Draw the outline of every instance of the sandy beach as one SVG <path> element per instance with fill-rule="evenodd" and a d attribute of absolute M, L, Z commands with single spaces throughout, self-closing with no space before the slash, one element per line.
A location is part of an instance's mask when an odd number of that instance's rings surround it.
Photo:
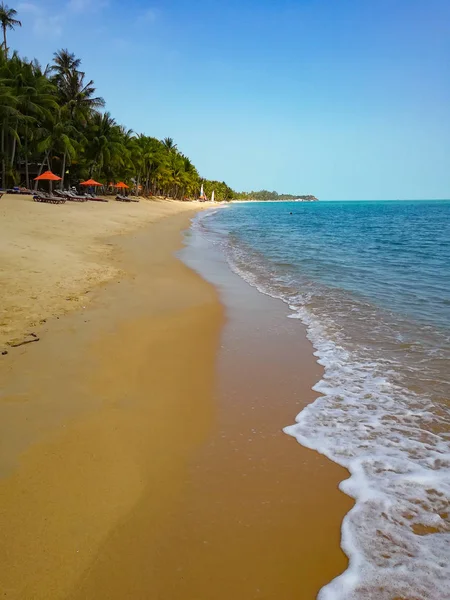
<path fill-rule="evenodd" d="M 339 547 L 340 523 L 352 503 L 336 488 L 347 472 L 315 453 L 304 449 L 281 432 L 305 402 L 315 399 L 311 387 L 321 375 L 308 342 L 286 317 L 278 302 L 263 297 L 214 262 L 202 266 L 214 286 L 173 256 L 192 217 L 203 205 L 174 202 L 119 203 L 46 206 L 13 196 L 0 200 L 1 226 L 2 343 L 9 353 L 0 360 L 1 391 L 0 584 L 5 598 L 61 599 L 82 600 L 98 598 L 224 599 L 228 598 L 313 599 L 324 584 L 345 569 L 346 559 Z M 5 343 L 31 332 L 39 336 L 39 342 L 12 348 Z"/>
<path fill-rule="evenodd" d="M 107 237 L 129 232 L 173 214 L 193 211 L 193 206 L 205 208 L 208 202 L 201 205 L 176 201 L 142 200 L 138 203 L 127 203 L 117 202 L 112 199 L 107 203 L 91 202 L 83 203 L 69 202 L 59 206 L 33 202 L 31 196 L 4 195 L 0 203 L 0 287 L 2 291 L 2 305 L 0 309 L 0 348 L 10 341 L 20 341 L 27 331 L 42 324 L 42 320 L 52 316 L 59 316 L 86 305 L 90 299 L 89 295 L 96 286 L 122 274 L 120 262 L 112 260 L 113 245 Z"/>

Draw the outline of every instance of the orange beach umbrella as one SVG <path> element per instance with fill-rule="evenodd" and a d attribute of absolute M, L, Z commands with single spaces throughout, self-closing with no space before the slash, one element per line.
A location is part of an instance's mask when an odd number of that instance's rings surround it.
<path fill-rule="evenodd" d="M 122 189 L 127 188 L 128 190 L 129 186 L 123 182 L 120 182 L 114 185 L 116 186 L 114 187 L 119 188 L 124 188 Z"/>
<path fill-rule="evenodd" d="M 62 178 L 54 174 L 49 170 L 46 171 L 34 179 L 36 181 L 46 180 L 51 181 L 60 181 L 61 179 Z"/>
<path fill-rule="evenodd" d="M 91 179 L 88 180 L 83 182 L 80 182 L 80 185 L 87 186 L 103 186 L 103 184 Z"/>
<path fill-rule="evenodd" d="M 51 193 L 52 189 L 52 182 L 55 181 L 61 181 L 62 178 L 54 174 L 49 170 L 46 171 L 34 179 L 35 181 L 39 181 L 48 180 L 49 182 L 49 190 Z"/>

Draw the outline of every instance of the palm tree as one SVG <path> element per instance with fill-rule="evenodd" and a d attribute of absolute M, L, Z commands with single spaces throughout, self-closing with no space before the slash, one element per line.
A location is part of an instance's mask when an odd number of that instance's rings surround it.
<path fill-rule="evenodd" d="M 177 145 L 175 144 L 173 139 L 169 137 L 167 137 L 163 139 L 162 142 L 166 150 L 170 152 L 173 152 L 177 150 Z"/>
<path fill-rule="evenodd" d="M 85 77 L 85 73 L 79 70 L 82 61 L 76 57 L 66 49 L 62 49 L 54 54 L 54 62 L 49 71 L 55 74 L 54 81 L 58 87 L 60 103 L 68 108 L 71 119 L 78 119 L 86 125 L 89 115 L 105 105 L 103 98 L 94 96 L 95 92 L 94 82 L 90 79 L 86 84 Z"/>
<path fill-rule="evenodd" d="M 12 139 L 17 139 L 17 132 L 12 123 L 21 116 L 17 108 L 17 99 L 13 89 L 14 83 L 10 67 L 12 61 L 8 60 L 4 51 L 0 48 L 0 120 L 1 124 L 0 145 L 0 152 L 2 167 L 1 169 L 2 175 L 1 179 L 2 187 L 6 187 L 8 156 L 9 158 L 9 141 Z"/>
<path fill-rule="evenodd" d="M 38 145 L 38 151 L 44 154 L 44 159 L 41 165 L 40 171 L 42 171 L 46 161 L 51 169 L 51 159 L 55 158 L 61 162 L 61 177 L 60 186 L 63 190 L 67 163 L 75 157 L 78 149 L 86 139 L 81 138 L 79 133 L 73 123 L 68 117 L 65 109 L 60 109 L 59 112 L 52 116 L 51 120 L 46 128 L 42 128 L 41 135 L 42 138 Z"/>
<path fill-rule="evenodd" d="M 22 139 L 21 157 L 24 161 L 25 165 L 25 186 L 29 188 L 29 152 L 30 143 L 34 140 L 37 127 L 35 125 L 50 118 L 51 114 L 59 109 L 56 99 L 56 87 L 42 72 L 40 65 L 37 61 L 22 63 L 22 77 L 16 81 L 17 106 L 21 113 L 26 117 L 22 118 L 23 126 L 20 131 Z M 10 162 L 13 163 L 13 155 Z"/>
<path fill-rule="evenodd" d="M 89 168 L 89 177 L 105 175 L 107 179 L 111 179 L 115 177 L 120 173 L 124 177 L 130 171 L 134 176 L 134 170 L 130 160 L 132 147 L 130 143 L 132 134 L 131 130 L 126 130 L 122 127 L 118 125 L 108 112 L 103 114 L 94 113 L 88 121 L 85 132 L 87 143 L 85 155 Z"/>
<path fill-rule="evenodd" d="M 18 14 L 16 10 L 8 7 L 3 1 L 0 5 L 0 21 L 3 32 L 3 49 L 7 58 L 8 53 L 7 40 L 6 33 L 7 29 L 13 29 L 17 26 L 21 27 L 21 22 L 14 17 Z"/>
<path fill-rule="evenodd" d="M 61 49 L 53 55 L 53 63 L 42 70 L 38 62 L 23 59 L 15 52 L 8 56 L 6 31 L 22 24 L 15 18 L 17 13 L 0 0 L 0 20 L 3 30 L 3 41 L 0 46 L 0 183 L 4 188 L 12 182 L 17 183 L 23 178 L 28 189 L 31 177 L 41 173 L 46 166 L 61 174 L 61 188 L 69 178 L 70 183 L 89 176 L 101 180 L 112 181 L 118 179 L 135 183 L 137 193 L 142 184 L 145 194 L 162 194 L 177 197 L 196 194 L 201 177 L 192 162 L 179 151 L 171 137 L 161 140 L 145 135 L 136 135 L 133 131 L 118 124 L 108 112 L 103 112 L 104 100 L 96 95 L 95 83 L 88 79 L 81 69 L 81 61 L 66 49 Z M 214 187 L 217 198 L 231 198 L 234 192 L 223 182 L 203 180 L 207 191 Z"/>
<path fill-rule="evenodd" d="M 73 71 L 60 89 L 61 101 L 62 105 L 67 106 L 72 119 L 76 118 L 85 124 L 90 114 L 105 105 L 104 99 L 100 97 L 94 97 L 95 90 L 94 83 L 91 79 L 87 84 L 84 80 L 85 73 L 77 71 Z"/>
<path fill-rule="evenodd" d="M 77 71 L 81 63 L 81 59 L 76 58 L 75 54 L 71 53 L 66 49 L 61 49 L 53 54 L 54 60 L 54 64 L 50 66 L 49 71 L 56 74 L 56 78 L 61 79 L 68 79 L 70 75 L 73 71 Z"/>

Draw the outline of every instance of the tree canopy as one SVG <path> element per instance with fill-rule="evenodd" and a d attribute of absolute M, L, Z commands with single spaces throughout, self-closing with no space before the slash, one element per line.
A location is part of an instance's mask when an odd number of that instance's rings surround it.
<path fill-rule="evenodd" d="M 3 28 L 4 39 L 0 52 L 0 133 L 1 187 L 5 188 L 20 184 L 30 188 L 35 177 L 48 168 L 61 177 L 61 189 L 91 177 L 107 185 L 122 180 L 145 195 L 161 195 L 181 199 L 186 197 L 198 198 L 202 184 L 209 199 L 214 189 L 216 200 L 231 200 L 234 194 L 227 183 L 203 179 L 192 161 L 179 148 L 171 136 L 161 140 L 129 129 L 118 123 L 105 108 L 105 100 L 97 94 L 94 81 L 88 78 L 82 68 L 81 60 L 67 49 L 62 49 L 54 53 L 52 62 L 44 71 L 37 61 L 21 58 L 16 51 L 9 55 L 6 40 L 6 30 L 21 25 L 16 18 L 16 11 L 1 3 L 0 8 L 0 21 Z"/>
<path fill-rule="evenodd" d="M 314 196 L 289 195 L 266 191 L 236 193 L 226 183 L 202 178 L 194 164 L 179 148 L 171 136 L 160 140 L 142 133 L 137 133 L 118 123 L 105 108 L 105 100 L 97 95 L 94 81 L 88 78 L 82 68 L 81 60 L 67 49 L 61 49 L 54 53 L 52 63 L 43 70 L 37 61 L 21 58 L 17 52 L 9 53 L 7 45 L 7 31 L 21 25 L 15 9 L 9 7 L 2 2 L 0 6 L 0 23 L 3 34 L 3 41 L 0 47 L 0 182 L 2 189 L 20 184 L 30 188 L 35 177 L 45 169 L 50 169 L 61 177 L 61 189 L 78 183 L 86 178 L 93 178 L 107 185 L 122 180 L 137 192 L 147 195 L 160 195 L 178 198 L 198 198 L 202 184 L 206 197 L 210 198 L 214 190 L 216 200 L 246 199 L 259 200 L 290 200 L 294 199 L 315 200 Z"/>

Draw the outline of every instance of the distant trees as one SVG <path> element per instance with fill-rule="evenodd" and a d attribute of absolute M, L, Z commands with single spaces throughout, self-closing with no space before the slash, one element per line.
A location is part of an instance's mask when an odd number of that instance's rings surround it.
<path fill-rule="evenodd" d="M 118 124 L 109 112 L 103 111 L 106 101 L 97 95 L 95 85 L 81 69 L 81 60 L 64 48 L 54 54 L 52 63 L 43 71 L 37 60 L 27 61 L 15 52 L 8 57 L 6 30 L 22 25 L 16 18 L 17 12 L 1 3 L 0 18 L 4 40 L 0 50 L 0 151 L 2 188 L 24 184 L 29 188 L 33 178 L 48 168 L 61 176 L 61 188 L 91 177 L 107 184 L 121 180 L 145 194 L 163 195 L 181 199 L 186 197 L 198 198 L 202 183 L 208 198 L 214 189 L 216 200 L 230 200 L 235 194 L 224 182 L 203 180 L 191 160 L 180 151 L 172 138 L 167 137 L 161 141 L 153 137 L 136 133 Z"/>
<path fill-rule="evenodd" d="M 224 182 L 205 180 L 203 180 L 204 191 L 209 200 L 210 199 L 214 190 L 215 194 L 215 200 L 222 201 L 228 201 L 233 199 L 236 197 L 236 193 Z"/>
<path fill-rule="evenodd" d="M 301 199 L 307 201 L 314 201 L 318 199 L 312 195 L 301 195 L 283 194 L 279 194 L 275 191 L 270 192 L 266 190 L 262 190 L 260 191 L 245 192 L 235 193 L 234 198 L 242 200 L 256 200 L 260 201 L 279 200 L 279 201 Z"/>

